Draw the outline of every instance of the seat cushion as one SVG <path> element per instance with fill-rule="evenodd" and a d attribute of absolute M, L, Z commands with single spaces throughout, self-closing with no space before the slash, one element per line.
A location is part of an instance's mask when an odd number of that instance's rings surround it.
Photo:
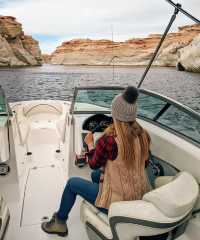
<path fill-rule="evenodd" d="M 158 188 L 164 185 L 169 183 L 175 179 L 175 176 L 160 176 L 162 177 L 157 177 L 155 180 L 155 188 Z"/>
<path fill-rule="evenodd" d="M 177 217 L 185 215 L 190 212 L 193 208 L 198 196 L 199 192 L 199 187 L 196 181 L 192 175 L 186 172 L 180 172 L 174 179 L 174 180 L 165 185 L 162 186 L 152 191 L 147 193 L 143 196 L 143 200 L 153 203 L 157 208 L 167 216 L 173 218 L 173 217 Z"/>
<path fill-rule="evenodd" d="M 86 201 L 83 201 L 81 207 L 81 221 L 84 223 L 89 223 L 93 225 L 96 229 L 108 239 L 112 239 L 113 238 L 109 223 L 108 216 L 105 214 L 99 211 L 97 208 Z"/>

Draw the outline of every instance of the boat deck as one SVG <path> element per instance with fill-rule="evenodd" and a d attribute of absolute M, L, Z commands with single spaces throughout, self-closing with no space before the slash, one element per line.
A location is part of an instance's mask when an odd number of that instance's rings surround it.
<path fill-rule="evenodd" d="M 17 165 L 19 177 L 19 181 L 8 184 L 4 184 L 2 191 L 9 208 L 11 217 L 7 231 L 5 235 L 5 240 L 31 240 L 64 239 L 56 235 L 48 235 L 41 230 L 41 222 L 45 219 L 50 218 L 54 212 L 58 209 L 62 193 L 68 177 L 73 176 L 83 176 L 87 178 L 89 177 L 89 169 L 78 169 L 74 164 L 74 160 L 70 161 L 69 168 L 69 175 L 67 178 L 64 169 L 64 147 L 62 144 L 58 144 L 57 134 L 55 126 L 55 122 L 51 121 L 50 123 L 38 120 L 31 122 L 31 128 L 28 140 L 28 150 L 33 154 L 27 156 L 23 148 L 19 145 L 17 145 L 15 150 L 17 154 Z M 80 221 L 80 210 L 81 198 L 78 197 L 75 205 L 71 213 L 68 221 L 69 233 L 67 239 L 72 240 L 84 240 L 88 239 L 83 225 Z M 56 152 L 59 147 L 61 151 L 60 153 L 56 153 Z"/>

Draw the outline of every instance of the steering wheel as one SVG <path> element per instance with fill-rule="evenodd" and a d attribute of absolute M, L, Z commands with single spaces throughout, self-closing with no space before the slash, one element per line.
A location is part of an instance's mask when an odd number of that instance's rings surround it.
<path fill-rule="evenodd" d="M 92 133 L 99 132 L 103 132 L 109 125 L 113 123 L 113 121 L 112 117 L 108 116 L 104 114 L 95 114 L 88 118 L 83 122 L 83 127 L 82 125 L 83 130 L 91 131 Z"/>

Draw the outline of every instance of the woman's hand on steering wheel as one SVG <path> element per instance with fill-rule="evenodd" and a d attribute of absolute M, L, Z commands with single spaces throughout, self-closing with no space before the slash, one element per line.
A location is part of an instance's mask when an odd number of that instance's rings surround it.
<path fill-rule="evenodd" d="M 89 151 L 93 149 L 94 147 L 94 140 L 92 132 L 89 132 L 86 136 L 84 140 L 88 147 Z"/>

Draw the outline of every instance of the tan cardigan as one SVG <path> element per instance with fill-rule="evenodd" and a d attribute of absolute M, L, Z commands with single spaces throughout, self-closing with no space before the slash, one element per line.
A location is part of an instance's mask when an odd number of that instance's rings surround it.
<path fill-rule="evenodd" d="M 150 186 L 146 176 L 145 165 L 144 157 L 141 156 L 142 152 L 141 153 L 136 160 L 138 162 L 133 165 L 138 167 L 127 169 L 121 157 L 119 150 L 118 149 L 118 154 L 117 158 L 113 161 L 108 160 L 105 166 L 104 172 L 101 176 L 101 180 L 98 194 L 95 204 L 97 207 L 106 208 L 108 209 L 111 203 L 119 201 L 123 201 L 136 200 L 142 199 L 143 195 L 150 190 Z M 136 142 L 136 146 L 140 148 L 139 137 L 135 140 Z"/>

